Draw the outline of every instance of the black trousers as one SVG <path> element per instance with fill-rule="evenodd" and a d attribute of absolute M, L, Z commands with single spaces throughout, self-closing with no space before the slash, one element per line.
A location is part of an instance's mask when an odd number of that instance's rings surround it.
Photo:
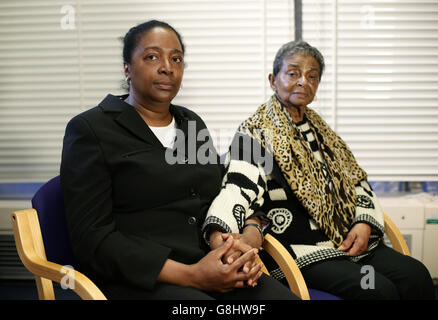
<path fill-rule="evenodd" d="M 435 299 L 435 291 L 431 277 L 425 266 L 419 261 L 409 256 L 403 255 L 381 243 L 370 255 L 362 259 L 357 264 L 347 259 L 336 259 L 319 262 L 304 268 L 301 271 L 308 287 L 331 293 L 344 299 L 392 300 L 404 299 L 413 300 L 428 300 Z"/>
<path fill-rule="evenodd" d="M 278 281 L 270 277 L 263 274 L 257 282 L 257 286 L 233 290 L 233 291 L 225 293 L 211 292 L 205 292 L 192 287 L 183 287 L 169 284 L 157 283 L 155 287 L 152 291 L 148 291 L 138 288 L 130 286 L 105 284 L 100 284 L 99 287 L 109 300 L 199 300 L 300 300 L 291 291 Z"/>

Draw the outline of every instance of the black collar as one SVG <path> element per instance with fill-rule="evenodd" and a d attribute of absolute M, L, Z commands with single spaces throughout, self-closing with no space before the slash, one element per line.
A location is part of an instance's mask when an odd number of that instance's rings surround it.
<path fill-rule="evenodd" d="M 123 101 L 127 98 L 128 94 L 117 96 L 110 94 L 108 94 L 99 105 L 103 112 L 108 113 L 119 113 L 119 115 L 115 117 L 115 121 L 132 133 L 141 139 L 151 144 L 161 144 L 151 130 L 138 113 L 133 106 Z M 189 119 L 184 107 L 182 107 L 170 104 L 169 110 L 174 117 L 177 124 L 184 132 L 187 130 L 187 122 Z"/>

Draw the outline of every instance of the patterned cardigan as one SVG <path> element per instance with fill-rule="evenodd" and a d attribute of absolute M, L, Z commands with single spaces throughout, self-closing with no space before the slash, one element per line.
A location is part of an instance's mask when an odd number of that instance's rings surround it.
<path fill-rule="evenodd" d="M 262 218 L 264 232 L 272 234 L 285 246 L 295 260 L 299 268 L 324 260 L 344 257 L 353 261 L 358 261 L 372 251 L 377 245 L 384 233 L 384 225 L 383 212 L 374 192 L 368 182 L 364 180 L 356 185 L 357 203 L 355 217 L 352 222 L 351 227 L 357 223 L 362 222 L 369 224 L 372 228 L 367 250 L 363 254 L 351 257 L 344 252 L 337 249 L 332 241 L 324 234 L 291 191 L 277 164 L 273 160 L 273 167 L 270 173 L 266 174 L 264 169 L 254 156 L 243 160 L 242 152 L 233 153 L 231 149 L 237 145 L 241 152 L 243 147 L 242 142 L 235 141 L 245 141 L 248 146 L 248 139 L 238 139 L 241 134 L 237 133 L 233 141 L 232 146 L 226 156 L 225 163 L 227 170 L 222 183 L 222 188 L 219 194 L 212 203 L 203 226 L 204 239 L 208 242 L 209 231 L 213 228 L 228 233 L 241 233 L 246 219 L 257 216 Z M 271 275 L 279 280 L 284 280 L 284 275 L 274 261 L 261 252 L 262 257 Z M 317 147 L 311 144 L 309 137 L 305 131 L 305 124 L 301 133 L 308 143 L 313 152 L 318 152 Z M 256 141 L 252 139 L 252 145 L 257 145 Z M 263 148 L 259 144 L 257 148 Z"/>

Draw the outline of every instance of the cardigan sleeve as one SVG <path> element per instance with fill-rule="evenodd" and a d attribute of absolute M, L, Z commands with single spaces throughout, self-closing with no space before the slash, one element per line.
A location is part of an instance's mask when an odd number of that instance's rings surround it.
<path fill-rule="evenodd" d="M 246 136 L 241 141 L 242 134 L 238 133 L 234 138 L 229 151 L 226 156 L 225 167 L 226 165 L 226 172 L 223 179 L 221 191 L 213 201 L 209 209 L 204 223 L 202 229 L 204 239 L 208 244 L 209 233 L 213 228 L 226 233 L 241 233 L 246 220 L 252 217 L 261 217 L 264 224 L 267 224 L 264 213 L 260 210 L 264 201 L 264 195 L 266 187 L 266 172 L 260 157 L 254 156 L 254 145 L 258 142 Z M 256 148 L 260 148 L 259 144 Z M 263 229 L 267 226 L 263 225 Z"/>
<path fill-rule="evenodd" d="M 100 279 L 121 280 L 146 289 L 152 288 L 171 250 L 164 246 L 149 240 L 128 234 L 124 234 L 117 230 L 114 215 L 112 211 L 112 184 L 110 171 L 106 163 L 104 154 L 91 126 L 85 118 L 77 116 L 68 123 L 64 139 L 60 174 L 65 204 L 67 223 L 74 254 L 82 271 L 89 275 L 93 275 Z"/>
<path fill-rule="evenodd" d="M 355 217 L 353 221 L 352 226 L 357 223 L 362 222 L 369 224 L 373 229 L 379 236 L 383 236 L 385 231 L 384 226 L 384 214 L 376 195 L 367 181 L 368 180 L 363 180 L 355 186 L 357 197 L 357 201 Z"/>

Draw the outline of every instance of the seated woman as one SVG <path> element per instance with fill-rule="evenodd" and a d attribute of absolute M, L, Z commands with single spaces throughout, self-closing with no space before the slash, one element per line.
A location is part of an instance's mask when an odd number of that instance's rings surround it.
<path fill-rule="evenodd" d="M 179 150 L 186 150 L 185 158 L 190 150 L 196 155 L 200 145 L 191 150 L 189 131 L 195 127 L 195 135 L 207 128 L 200 117 L 188 109 L 170 103 L 179 91 L 184 69 L 184 47 L 180 35 L 167 23 L 153 20 L 134 27 L 125 35 L 123 52 L 124 70 L 129 86 L 129 94 L 121 96 L 108 95 L 99 105 L 74 117 L 67 125 L 64 140 L 60 175 L 65 202 L 67 222 L 73 250 L 81 271 L 91 278 L 109 299 L 298 299 L 276 280 L 261 274 L 261 264 L 255 263 L 256 249 L 249 250 L 232 264 L 224 264 L 221 259 L 233 245 L 234 240 L 231 236 L 217 249 L 210 251 L 201 238 L 201 224 L 212 201 L 219 192 L 223 173 L 220 162 L 201 164 L 198 160 L 193 163 L 169 164 L 167 156 Z M 182 131 L 187 139 L 176 139 L 178 130 Z M 207 144 L 211 139 L 204 135 Z"/>
<path fill-rule="evenodd" d="M 239 248 L 236 244 L 225 256 L 232 261 L 251 247 L 250 243 L 263 240 L 243 236 L 246 230 L 260 228 L 262 220 L 258 219 L 258 225 L 254 225 L 254 216 L 261 212 L 270 220 L 269 230 L 289 251 L 300 268 L 308 286 L 328 292 L 346 299 L 434 299 L 434 291 L 431 278 L 426 268 L 418 260 L 400 254 L 385 245 L 381 240 L 384 233 L 383 212 L 375 195 L 367 181 L 367 174 L 358 164 L 345 142 L 337 135 L 315 111 L 308 107 L 314 98 L 324 70 L 324 59 L 319 51 L 305 42 L 300 41 L 284 44 L 276 54 L 273 71 L 269 76 L 270 85 L 275 94 L 248 119 L 240 125 L 227 156 L 227 172 L 224 178 L 222 190 L 209 209 L 203 228 L 204 235 L 213 249 L 222 244 L 225 238 L 224 233 L 242 234 Z M 371 266 L 375 273 L 371 283 L 364 283 L 364 265 Z M 271 274 L 281 280 L 284 276 L 281 270 L 270 270 Z M 253 220 L 251 224 L 245 222 L 248 217 Z"/>

